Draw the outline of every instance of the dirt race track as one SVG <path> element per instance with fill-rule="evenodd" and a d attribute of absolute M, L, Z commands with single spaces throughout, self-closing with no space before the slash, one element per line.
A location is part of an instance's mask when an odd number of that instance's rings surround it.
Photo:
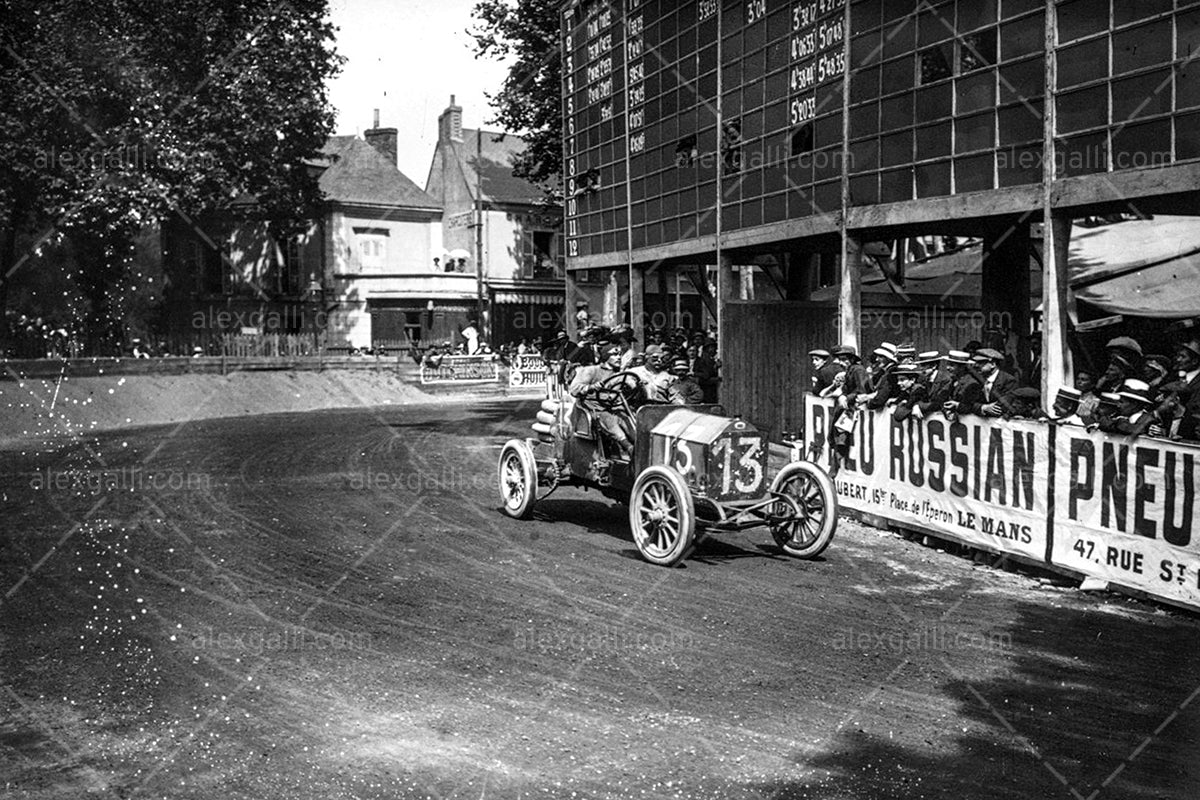
<path fill-rule="evenodd" d="M 623 508 L 592 493 L 560 489 L 525 523 L 502 517 L 492 479 L 499 445 L 510 435 L 525 435 L 537 403 L 493 403 L 286 414 L 127 430 L 34 452 L 3 450 L 0 552 L 0 796 L 7 798 L 566 798 L 1194 798 L 1200 796 L 1200 624 L 1195 616 L 986 567 L 845 521 L 823 559 L 807 563 L 778 556 L 765 532 L 703 542 L 681 569 L 656 568 L 637 557 Z"/>

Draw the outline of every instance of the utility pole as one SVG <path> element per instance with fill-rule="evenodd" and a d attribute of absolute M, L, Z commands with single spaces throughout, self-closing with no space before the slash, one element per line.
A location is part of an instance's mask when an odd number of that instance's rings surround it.
<path fill-rule="evenodd" d="M 476 161 L 475 165 L 476 179 L 475 205 L 476 251 L 476 326 L 480 334 L 480 341 L 491 343 L 490 320 L 485 321 L 484 314 L 483 279 L 483 232 L 484 226 L 481 165 L 482 165 L 482 144 L 483 132 L 482 127 L 476 131 Z"/>

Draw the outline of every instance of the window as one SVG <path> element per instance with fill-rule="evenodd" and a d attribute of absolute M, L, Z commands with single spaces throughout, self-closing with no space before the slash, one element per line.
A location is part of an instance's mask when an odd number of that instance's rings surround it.
<path fill-rule="evenodd" d="M 524 279 L 547 280 L 561 277 L 560 268 L 558 240 L 557 232 L 548 230 L 523 230 L 522 235 L 521 274 Z"/>
<path fill-rule="evenodd" d="M 288 238 L 280 249 L 280 257 L 277 291 L 284 295 L 297 295 L 301 293 L 304 273 L 301 245 L 299 238 L 294 236 Z"/>
<path fill-rule="evenodd" d="M 920 53 L 920 81 L 922 85 L 928 84 L 951 76 L 952 72 L 947 55 L 948 45 L 939 45 L 926 49 Z"/>
<path fill-rule="evenodd" d="M 739 172 L 742 167 L 742 147 L 741 128 L 738 122 L 732 121 L 725 123 L 723 127 L 721 146 L 723 162 L 727 172 Z"/>
<path fill-rule="evenodd" d="M 791 140 L 791 156 L 796 157 L 813 152 L 814 140 L 813 128 L 811 124 L 806 124 L 793 133 Z"/>
<path fill-rule="evenodd" d="M 680 167 L 687 167 L 693 165 L 698 156 L 697 139 L 696 135 L 690 135 L 680 140 L 676 148 L 675 155 L 676 165 Z"/>
<path fill-rule="evenodd" d="M 962 37 L 959 50 L 960 62 L 960 72 L 964 73 L 996 64 L 996 28 L 991 28 L 982 32 Z"/>
<path fill-rule="evenodd" d="M 225 259 L 219 250 L 199 242 L 194 242 L 193 245 L 200 253 L 203 265 L 203 288 L 206 293 L 211 294 L 230 293 L 232 289 L 228 273 L 225 267 Z"/>
<path fill-rule="evenodd" d="M 388 231 L 384 229 L 368 228 L 354 228 L 357 244 L 359 265 L 361 269 L 381 269 L 386 265 L 387 253 Z"/>

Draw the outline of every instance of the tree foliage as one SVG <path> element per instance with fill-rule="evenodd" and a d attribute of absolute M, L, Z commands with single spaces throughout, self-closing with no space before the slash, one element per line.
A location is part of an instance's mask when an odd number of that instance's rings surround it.
<path fill-rule="evenodd" d="M 494 121 L 506 130 L 521 133 L 528 146 L 514 166 L 514 173 L 535 183 L 551 185 L 555 194 L 561 196 L 563 123 L 561 109 L 561 57 L 559 35 L 560 0 L 478 0 L 472 13 L 477 26 L 468 33 L 475 39 L 477 56 L 511 61 L 508 75 L 499 91 L 487 95 L 496 111 Z"/>
<path fill-rule="evenodd" d="M 136 234 L 148 223 L 174 216 L 197 228 L 202 217 L 249 207 L 233 202 L 250 194 L 258 200 L 254 210 L 284 228 L 300 223 L 319 199 L 319 190 L 303 161 L 316 155 L 334 125 L 325 85 L 340 67 L 324 0 L 174 0 L 168 4 L 140 0 L 0 0 L 0 14 L 7 32 L 0 53 L 0 266 L 4 277 L 26 257 L 15 245 L 23 237 L 36 242 L 65 235 L 85 258 L 79 282 L 92 299 L 91 315 L 112 315 Z"/>

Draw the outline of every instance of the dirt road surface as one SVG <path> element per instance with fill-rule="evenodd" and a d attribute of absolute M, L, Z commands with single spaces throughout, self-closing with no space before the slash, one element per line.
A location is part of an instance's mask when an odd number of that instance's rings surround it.
<path fill-rule="evenodd" d="M 487 404 L 317 412 L 201 422 L 104 434 L 39 451 L 3 450 L 0 545 L 0 796 L 7 798 L 1058 798 L 1194 798 L 1200 796 L 1200 626 L 1195 616 L 987 567 L 846 521 L 822 559 L 806 563 L 777 555 L 764 532 L 706 541 L 680 569 L 654 567 L 637 557 L 622 507 L 591 493 L 562 489 L 541 504 L 532 522 L 502 517 L 492 479 L 500 443 L 529 429 L 534 402 Z"/>

